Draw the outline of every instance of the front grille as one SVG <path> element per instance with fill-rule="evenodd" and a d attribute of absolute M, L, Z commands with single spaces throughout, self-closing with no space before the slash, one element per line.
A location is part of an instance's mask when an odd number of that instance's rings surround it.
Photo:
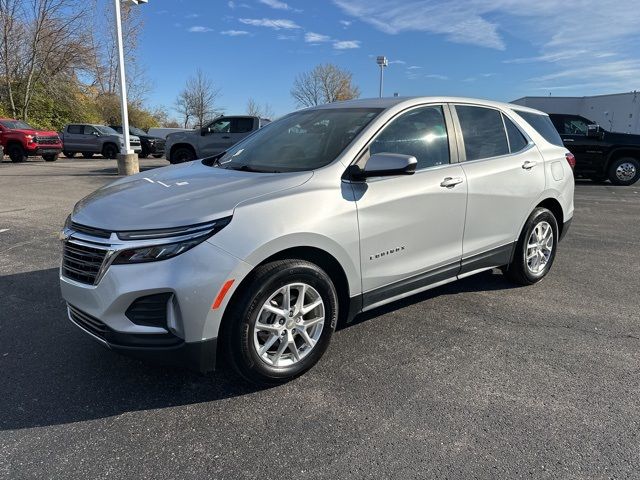
<path fill-rule="evenodd" d="M 160 150 L 164 150 L 166 142 L 163 140 L 156 140 L 155 144 L 156 148 L 156 149 Z"/>
<path fill-rule="evenodd" d="M 110 238 L 112 232 L 105 230 L 101 229 L 87 226 L 79 224 L 72 222 L 71 229 L 78 232 L 84 233 L 91 236 L 102 238 Z"/>
<path fill-rule="evenodd" d="M 86 246 L 68 241 L 64 243 L 63 251 L 62 274 L 66 277 L 79 282 L 92 285 L 94 284 L 99 273 L 106 255 L 107 250 Z"/>
<path fill-rule="evenodd" d="M 133 146 L 139 146 L 141 145 L 140 141 L 130 141 L 130 145 Z"/>
<path fill-rule="evenodd" d="M 83 312 L 72 305 L 68 305 L 70 317 L 76 323 L 80 326 L 96 336 L 104 340 L 109 329 L 102 321 Z"/>
<path fill-rule="evenodd" d="M 34 139 L 35 143 L 42 145 L 51 145 L 60 143 L 60 141 L 58 137 L 54 137 L 48 136 L 50 137 L 37 137 Z"/>
<path fill-rule="evenodd" d="M 150 326 L 163 328 L 167 328 L 167 303 L 172 293 L 162 293 L 160 294 L 150 295 L 138 298 L 130 305 L 125 314 L 127 318 L 137 325 Z"/>

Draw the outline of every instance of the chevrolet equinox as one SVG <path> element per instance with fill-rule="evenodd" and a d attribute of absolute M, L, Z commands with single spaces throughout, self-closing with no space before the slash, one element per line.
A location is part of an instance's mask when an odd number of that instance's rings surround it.
<path fill-rule="evenodd" d="M 325 352 L 338 321 L 349 322 L 356 314 L 497 266 L 513 281 L 524 286 L 540 281 L 552 267 L 559 240 L 565 235 L 573 215 L 573 160 L 546 114 L 520 106 L 465 98 L 424 97 L 360 100 L 330 104 L 294 112 L 266 126 L 219 155 L 137 174 L 111 183 L 78 202 L 62 230 L 63 252 L 60 281 L 70 320 L 101 344 L 127 354 L 186 364 L 208 372 L 222 359 L 249 381 L 264 384 L 284 382 L 310 369 Z"/>

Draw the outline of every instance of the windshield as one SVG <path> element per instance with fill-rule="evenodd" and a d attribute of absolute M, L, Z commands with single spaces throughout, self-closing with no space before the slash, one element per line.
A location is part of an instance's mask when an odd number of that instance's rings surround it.
<path fill-rule="evenodd" d="M 147 134 L 145 131 L 139 128 L 135 127 L 130 127 L 130 134 L 137 136 L 146 136 Z"/>
<path fill-rule="evenodd" d="M 320 168 L 332 162 L 345 148 L 382 110 L 373 108 L 337 108 L 302 111 L 291 114 L 262 128 L 245 140 L 229 149 L 217 163 L 223 168 L 259 172 L 305 171 Z"/>
<path fill-rule="evenodd" d="M 0 122 L 5 128 L 12 129 L 25 129 L 34 130 L 34 128 L 30 126 L 30 125 L 23 121 L 17 120 L 2 120 L 4 121 Z"/>
<path fill-rule="evenodd" d="M 115 130 L 109 127 L 100 125 L 94 125 L 95 128 L 101 133 L 106 135 L 110 135 L 119 134 Z"/>

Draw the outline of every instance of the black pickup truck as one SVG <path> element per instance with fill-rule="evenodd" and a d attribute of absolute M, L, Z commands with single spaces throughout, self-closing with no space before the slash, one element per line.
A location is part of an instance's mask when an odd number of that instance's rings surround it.
<path fill-rule="evenodd" d="M 596 181 L 603 181 L 608 178 L 615 185 L 633 185 L 640 177 L 640 135 L 611 132 L 606 131 L 594 122 L 578 115 L 562 114 L 549 114 L 550 118 L 563 140 L 565 147 L 571 151 L 576 159 L 575 176 L 590 178 Z"/>

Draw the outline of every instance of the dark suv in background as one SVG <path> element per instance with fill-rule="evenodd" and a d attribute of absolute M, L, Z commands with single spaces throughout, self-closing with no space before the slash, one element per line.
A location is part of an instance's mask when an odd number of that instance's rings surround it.
<path fill-rule="evenodd" d="M 142 151 L 138 154 L 139 158 L 146 158 L 150 155 L 156 158 L 161 158 L 165 152 L 165 140 L 162 138 L 150 135 L 142 129 L 134 127 L 130 127 L 130 135 L 140 137 Z M 111 125 L 110 127 L 122 135 L 123 131 L 122 126 L 116 125 Z"/>
<path fill-rule="evenodd" d="M 563 140 L 565 147 L 572 152 L 576 160 L 575 172 L 576 176 L 590 178 L 596 181 L 603 181 L 608 178 L 615 185 L 633 185 L 640 177 L 640 135 L 637 135 L 606 131 L 594 122 L 582 116 L 566 114 L 549 114 L 550 118 Z"/>

